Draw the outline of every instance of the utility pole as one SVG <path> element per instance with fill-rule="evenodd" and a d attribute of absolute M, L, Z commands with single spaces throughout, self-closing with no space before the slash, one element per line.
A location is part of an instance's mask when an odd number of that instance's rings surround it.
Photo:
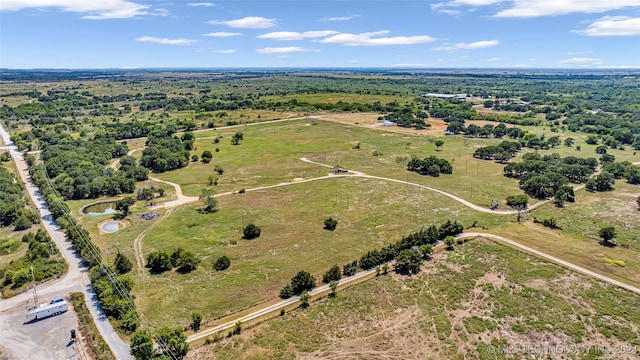
<path fill-rule="evenodd" d="M 31 266 L 31 271 L 33 283 L 33 290 L 34 302 L 34 307 L 38 308 L 38 298 L 36 290 L 35 278 L 33 266 Z"/>

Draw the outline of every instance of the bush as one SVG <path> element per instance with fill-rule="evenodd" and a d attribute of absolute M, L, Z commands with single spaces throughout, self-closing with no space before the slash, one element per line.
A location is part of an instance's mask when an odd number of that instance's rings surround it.
<path fill-rule="evenodd" d="M 506 201 L 508 206 L 514 207 L 521 206 L 526 208 L 526 207 L 528 203 L 528 196 L 526 195 L 510 195 L 512 196 L 507 196 Z"/>
<path fill-rule="evenodd" d="M 223 255 L 216 260 L 214 264 L 214 269 L 217 271 L 221 271 L 225 270 L 230 267 L 231 261 L 230 263 L 230 259 L 227 256 Z"/>
<path fill-rule="evenodd" d="M 252 223 L 249 223 L 243 230 L 243 239 L 251 240 L 259 237 L 261 233 L 261 229 L 257 226 Z"/>
<path fill-rule="evenodd" d="M 160 273 L 164 271 L 172 269 L 172 263 L 170 255 L 165 251 L 154 251 L 147 256 L 147 267 L 149 267 L 153 273 Z"/>
<path fill-rule="evenodd" d="M 324 220 L 324 229 L 332 231 L 336 229 L 338 223 L 337 220 L 336 220 L 331 217 L 329 218 Z"/>
<path fill-rule="evenodd" d="M 323 283 L 330 283 L 331 281 L 335 281 L 340 280 L 341 276 L 341 271 L 339 266 L 338 265 L 334 265 L 324 274 L 323 279 Z"/>
<path fill-rule="evenodd" d="M 299 271 L 291 280 L 291 287 L 294 294 L 299 294 L 305 291 L 309 291 L 313 289 L 316 284 L 315 280 L 312 275 L 308 272 L 304 271 Z"/>

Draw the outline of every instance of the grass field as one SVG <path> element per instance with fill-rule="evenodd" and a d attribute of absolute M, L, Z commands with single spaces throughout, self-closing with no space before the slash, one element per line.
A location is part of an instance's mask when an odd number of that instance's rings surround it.
<path fill-rule="evenodd" d="M 190 274 L 168 273 L 150 276 L 137 276 L 133 291 L 137 298 L 137 306 L 153 324 L 165 324 L 188 323 L 189 312 L 196 308 L 205 315 L 205 319 L 216 318 L 277 297 L 280 290 L 298 270 L 307 270 L 319 278 L 332 264 L 342 265 L 358 258 L 367 251 L 398 240 L 404 235 L 432 224 L 438 225 L 448 219 L 462 219 L 467 227 L 475 221 L 490 228 L 509 220 L 508 217 L 478 213 L 446 197 L 428 192 L 415 193 L 413 189 L 400 186 L 391 191 L 383 181 L 364 179 L 329 179 L 219 198 L 221 211 L 213 214 L 201 214 L 196 211 L 196 205 L 184 205 L 144 237 L 143 244 L 144 253 L 162 249 L 170 252 L 179 247 L 193 251 L 203 259 L 199 268 Z M 255 241 L 242 240 L 241 225 L 253 222 L 262 228 L 262 235 Z M 232 260 L 230 270 L 216 273 L 211 266 L 216 258 L 224 254 Z M 339 220 L 338 228 L 332 232 L 322 229 L 324 219 L 330 216 Z M 171 307 L 171 312 L 157 310 Z"/>
<path fill-rule="evenodd" d="M 469 359 L 562 358 L 598 359 L 602 358 L 633 359 L 640 356 L 640 343 L 638 336 L 640 316 L 635 295 L 592 280 L 503 246 L 480 240 L 470 242 L 451 252 L 443 252 L 424 265 L 422 273 L 411 277 L 393 275 L 381 276 L 338 293 L 337 298 L 326 298 L 306 309 L 298 309 L 235 336 L 192 350 L 186 358 L 247 359 L 361 359 L 417 358 L 422 359 Z M 571 348 L 582 349 L 597 345 L 604 349 L 618 349 L 615 353 L 577 353 L 541 352 L 541 345 L 553 349 Z"/>
<path fill-rule="evenodd" d="M 167 173 L 157 174 L 158 178 L 181 184 L 186 195 L 199 195 L 201 189 L 207 186 L 208 176 L 219 176 L 219 185 L 215 188 L 217 192 L 231 191 L 289 181 L 293 179 L 325 175 L 328 169 L 300 162 L 300 158 L 305 156 L 312 160 L 331 165 L 337 165 L 374 175 L 383 176 L 432 186 L 459 196 L 479 205 L 489 207 L 494 198 L 503 202 L 507 195 L 521 194 L 516 180 L 502 177 L 502 165 L 489 161 L 480 161 L 471 157 L 477 147 L 497 143 L 492 139 L 466 139 L 459 137 L 447 137 L 441 151 L 437 151 L 432 137 L 395 133 L 310 119 L 280 123 L 276 123 L 197 133 L 197 150 L 191 152 L 199 156 L 204 150 L 212 151 L 214 158 L 210 164 L 191 163 L 188 167 Z M 454 175 L 443 175 L 438 178 L 422 176 L 406 171 L 406 162 L 398 162 L 398 157 L 408 159 L 412 154 L 421 158 L 433 155 L 449 160 L 454 166 Z M 230 145 L 230 138 L 236 130 L 243 132 L 245 140 L 238 146 Z M 226 171 L 222 176 L 216 175 L 213 169 L 217 163 Z M 223 136 L 218 144 L 212 144 L 213 137 Z M 351 149 L 360 142 L 360 150 Z M 374 150 L 383 155 L 373 156 Z"/>

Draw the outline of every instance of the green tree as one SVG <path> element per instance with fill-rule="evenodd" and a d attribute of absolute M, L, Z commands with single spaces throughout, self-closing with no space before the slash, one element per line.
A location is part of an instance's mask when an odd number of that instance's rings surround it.
<path fill-rule="evenodd" d="M 605 226 L 607 227 L 603 227 L 598 231 L 598 235 L 602 240 L 603 245 L 614 246 L 617 244 L 613 241 L 615 239 L 616 235 L 616 231 L 614 227 L 612 226 Z"/>
<path fill-rule="evenodd" d="M 135 359 L 140 360 L 148 360 L 152 359 L 155 355 L 155 351 L 152 338 L 150 334 L 145 330 L 140 330 L 135 332 L 131 338 L 130 345 L 130 353 Z"/>
<path fill-rule="evenodd" d="M 395 269 L 397 273 L 404 274 L 409 274 L 409 275 L 418 273 L 420 270 L 420 266 L 422 262 L 421 256 L 419 252 L 409 249 L 401 250 L 395 258 Z"/>
<path fill-rule="evenodd" d="M 595 152 L 598 154 L 606 154 L 607 152 L 607 146 L 605 145 L 600 145 L 596 147 Z"/>
<path fill-rule="evenodd" d="M 197 311 L 193 311 L 192 313 L 191 311 L 191 322 L 190 326 L 192 330 L 197 332 L 200 329 L 203 318 L 203 314 Z"/>
<path fill-rule="evenodd" d="M 336 229 L 338 223 L 339 222 L 331 217 L 328 217 L 330 218 L 324 220 L 324 229 L 332 231 Z"/>
<path fill-rule="evenodd" d="M 184 358 L 189 350 L 189 346 L 185 339 L 187 339 L 182 330 L 182 328 L 171 328 L 166 326 L 157 331 L 156 339 L 160 347 L 163 351 L 165 355 L 169 355 L 171 359 L 179 360 Z"/>
<path fill-rule="evenodd" d="M 243 133 L 241 132 L 236 132 L 233 136 L 231 140 L 231 144 L 234 145 L 239 145 L 243 139 Z"/>
<path fill-rule="evenodd" d="M 335 297 L 337 294 L 337 288 L 339 284 L 340 283 L 336 280 L 333 280 L 329 282 L 329 288 L 331 289 L 332 293 L 332 297 Z"/>
<path fill-rule="evenodd" d="M 261 229 L 253 223 L 249 223 L 243 230 L 243 239 L 251 240 L 259 237 L 261 233 Z"/>
<path fill-rule="evenodd" d="M 307 308 L 309 305 L 310 299 L 310 295 L 307 291 L 303 291 L 301 295 L 300 296 L 301 305 L 303 308 Z"/>
<path fill-rule="evenodd" d="M 195 254 L 190 251 L 184 251 L 178 259 L 177 258 L 176 264 L 177 270 L 182 273 L 187 273 L 196 269 L 198 264 L 200 263 L 200 259 L 197 258 Z"/>
<path fill-rule="evenodd" d="M 558 207 L 562 207 L 564 204 L 564 202 L 574 202 L 575 200 L 575 195 L 574 191 L 572 187 L 567 185 L 564 185 L 559 188 L 556 192 L 554 196 L 554 204 Z"/>
<path fill-rule="evenodd" d="M 172 264 L 170 255 L 165 251 L 152 251 L 147 257 L 147 267 L 149 267 L 153 273 L 159 273 L 168 270 L 172 269 Z"/>
<path fill-rule="evenodd" d="M 200 211 L 204 213 L 212 213 L 218 211 L 218 201 L 214 196 L 214 192 L 211 188 L 206 188 L 201 190 L 201 194 L 199 198 L 203 203 L 203 207 L 200 208 Z"/>
<path fill-rule="evenodd" d="M 288 284 L 281 289 L 279 294 L 280 298 L 285 299 L 287 299 L 295 295 L 295 294 L 291 285 L 292 284 Z"/>
<path fill-rule="evenodd" d="M 430 244 L 424 244 L 419 247 L 422 254 L 423 259 L 427 260 L 431 259 L 431 255 L 433 254 L 433 246 Z"/>
<path fill-rule="evenodd" d="M 221 271 L 225 270 L 230 267 L 231 262 L 229 258 L 227 256 L 223 255 L 216 260 L 214 264 L 214 269 L 217 271 Z"/>
<path fill-rule="evenodd" d="M 122 199 L 117 201 L 115 204 L 115 208 L 116 210 L 121 212 L 123 217 L 126 217 L 129 213 L 130 206 L 134 205 L 136 201 L 134 197 L 130 196 L 127 196 Z"/>
<path fill-rule="evenodd" d="M 323 282 L 325 283 L 329 283 L 332 281 L 336 281 L 341 279 L 341 270 L 340 268 L 337 264 L 333 266 L 324 274 L 323 278 Z"/>
<path fill-rule="evenodd" d="M 436 149 L 438 152 L 440 148 L 443 144 L 444 146 L 444 141 L 440 139 L 436 139 L 434 143 L 436 147 Z"/>
<path fill-rule="evenodd" d="M 309 291 L 313 289 L 316 284 L 315 280 L 312 275 L 308 272 L 304 271 L 299 271 L 291 280 L 291 284 L 292 290 L 294 294 L 300 294 L 304 291 Z"/>
<path fill-rule="evenodd" d="M 212 151 L 206 150 L 204 151 L 203 151 L 201 155 L 201 159 L 203 163 L 208 163 L 212 160 L 213 156 L 211 152 Z"/>
<path fill-rule="evenodd" d="M 456 242 L 455 238 L 452 236 L 447 236 L 443 241 L 446 246 L 447 250 L 453 250 L 455 242 Z"/>
<path fill-rule="evenodd" d="M 564 145 L 568 147 L 574 146 L 572 145 L 576 142 L 575 141 L 573 138 L 569 137 L 564 140 Z"/>
<path fill-rule="evenodd" d="M 114 266 L 116 270 L 119 274 L 124 274 L 128 272 L 132 269 L 133 266 L 131 261 L 125 256 L 121 253 L 117 251 L 114 262 Z"/>

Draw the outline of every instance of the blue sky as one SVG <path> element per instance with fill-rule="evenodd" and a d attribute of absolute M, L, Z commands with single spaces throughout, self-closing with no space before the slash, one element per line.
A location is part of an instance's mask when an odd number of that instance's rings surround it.
<path fill-rule="evenodd" d="M 195 0 L 159 1 L 145 0 L 0 0 L 0 68 L 58 68 L 231 67 L 385 67 L 466 68 L 640 68 L 640 0 L 464 0 L 392 1 L 209 1 Z"/>

